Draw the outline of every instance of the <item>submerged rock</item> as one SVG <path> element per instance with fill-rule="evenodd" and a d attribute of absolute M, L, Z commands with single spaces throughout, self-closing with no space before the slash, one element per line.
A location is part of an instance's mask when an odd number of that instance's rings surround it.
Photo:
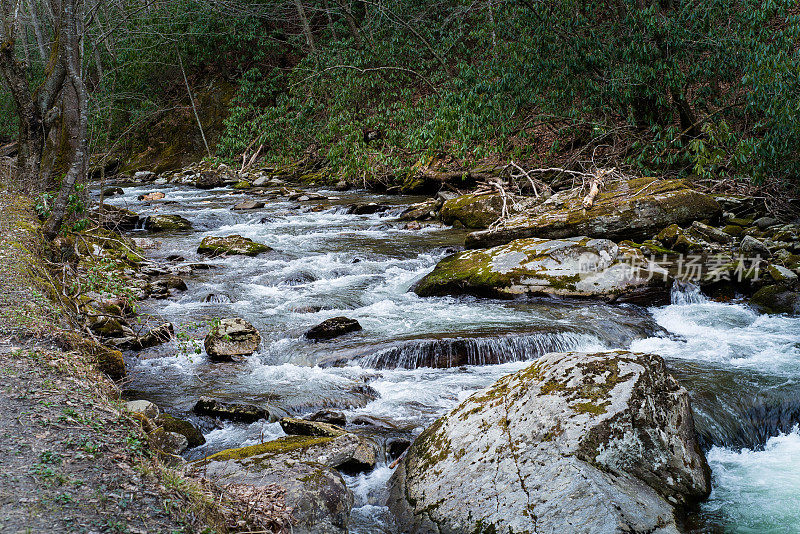
<path fill-rule="evenodd" d="M 193 408 L 194 414 L 215 417 L 219 419 L 250 423 L 263 419 L 270 419 L 270 411 L 254 405 L 229 403 L 203 396 L 198 400 Z"/>
<path fill-rule="evenodd" d="M 466 237 L 466 248 L 484 248 L 508 243 L 516 239 L 535 237 L 554 239 L 578 236 L 588 236 L 613 240 L 634 239 L 646 239 L 671 224 L 686 225 L 696 220 L 713 219 L 721 214 L 721 208 L 713 198 L 691 189 L 681 180 L 657 180 L 650 178 L 638 178 L 618 183 L 601 192 L 590 209 L 584 210 L 582 203 L 585 192 L 580 188 L 559 192 L 540 204 L 510 218 L 499 230 L 474 232 Z"/>
<path fill-rule="evenodd" d="M 145 222 L 145 229 L 155 232 L 164 231 L 173 231 L 188 230 L 192 228 L 191 222 L 184 218 L 178 215 L 152 215 L 147 218 Z"/>
<path fill-rule="evenodd" d="M 582 297 L 600 297 L 608 299 L 632 299 L 636 297 L 649 297 L 667 291 L 663 274 L 658 267 L 649 265 L 639 251 L 625 245 L 618 245 L 608 240 L 576 237 L 562 240 L 551 240 L 534 238 L 517 240 L 508 244 L 484 250 L 470 250 L 455 254 L 440 261 L 431 273 L 422 278 L 411 290 L 421 296 L 432 296 L 470 294 L 494 296 L 505 296 L 523 294 L 547 294 Z M 654 270 L 655 276 L 650 276 L 649 268 Z"/>
<path fill-rule="evenodd" d="M 225 318 L 214 324 L 205 338 L 204 345 L 206 352 L 211 359 L 225 361 L 230 360 L 235 356 L 250 355 L 258 349 L 262 338 L 254 326 L 241 318 Z"/>
<path fill-rule="evenodd" d="M 352 332 L 362 330 L 360 323 L 356 320 L 345 317 L 335 317 L 324 321 L 318 325 L 312 328 L 305 333 L 305 337 L 312 340 L 328 340 Z"/>
<path fill-rule="evenodd" d="M 198 253 L 211 256 L 238 255 L 255 256 L 272 250 L 269 246 L 259 243 L 253 241 L 240 235 L 230 235 L 232 236 L 220 237 L 208 236 L 203 239 L 197 250 Z"/>
<path fill-rule="evenodd" d="M 476 393 L 449 414 L 441 418 L 417 438 L 391 478 L 389 505 L 406 531 L 449 533 L 472 532 L 643 532 L 678 533 L 674 511 L 706 497 L 710 491 L 710 470 L 697 442 L 688 394 L 667 371 L 661 356 L 620 351 L 609 353 L 551 353 L 524 370 L 503 378 L 489 388 Z"/>

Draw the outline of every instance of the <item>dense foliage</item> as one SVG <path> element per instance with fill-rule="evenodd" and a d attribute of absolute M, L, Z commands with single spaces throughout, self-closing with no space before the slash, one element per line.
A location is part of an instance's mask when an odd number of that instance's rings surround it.
<path fill-rule="evenodd" d="M 451 156 L 466 164 L 483 159 L 516 160 L 539 166 L 577 166 L 590 162 L 634 165 L 644 172 L 712 178 L 773 179 L 796 184 L 800 169 L 800 13 L 796 0 L 479 0 L 401 1 L 368 0 L 238 1 L 162 0 L 119 24 L 114 47 L 101 47 L 102 53 L 85 61 L 105 64 L 93 92 L 95 146 L 110 145 L 182 96 L 178 56 L 193 79 L 222 75 L 239 86 L 217 148 L 220 156 L 235 160 L 249 147 L 263 145 L 268 160 L 295 159 L 312 154 L 351 178 L 410 165 L 427 156 Z"/>

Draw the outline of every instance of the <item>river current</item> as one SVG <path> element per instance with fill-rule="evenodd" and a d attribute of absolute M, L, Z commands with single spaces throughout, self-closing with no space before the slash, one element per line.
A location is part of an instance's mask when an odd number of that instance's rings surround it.
<path fill-rule="evenodd" d="M 151 203 L 136 200 L 155 188 L 137 184 L 105 202 L 134 210 L 141 215 L 178 214 L 192 221 L 193 231 L 155 234 L 134 231 L 134 237 L 148 238 L 147 256 L 180 272 L 189 289 L 168 299 L 143 301 L 138 311 L 153 322 L 171 321 L 180 334 L 178 340 L 128 357 L 131 395 L 152 400 L 171 414 L 192 419 L 191 408 L 201 394 L 229 401 L 261 404 L 274 412 L 302 416 L 322 408 L 340 409 L 351 419 L 360 415 L 378 418 L 381 427 L 368 430 L 379 445 L 398 437 L 411 438 L 472 393 L 550 351 L 626 349 L 659 353 L 691 395 L 699 433 L 712 468 L 713 492 L 693 520 L 703 531 L 800 533 L 800 433 L 794 423 L 800 419 L 800 317 L 759 315 L 740 302 L 710 302 L 696 289 L 674 290 L 671 305 L 649 308 L 574 300 L 541 298 L 499 300 L 464 297 L 420 298 L 407 290 L 442 258 L 463 246 L 464 231 L 438 225 L 410 231 L 396 217 L 406 205 L 422 198 L 382 196 L 360 192 L 319 191 L 329 199 L 309 202 L 269 200 L 263 209 L 241 213 L 229 208 L 251 195 L 227 189 L 205 190 L 163 185 L 164 201 Z M 390 470 L 384 457 L 372 473 L 345 478 L 356 496 L 350 531 L 354 533 L 395 532 L 391 516 L 384 505 Z M 202 336 L 214 318 L 238 316 L 252 323 L 262 334 L 261 350 L 239 363 L 210 363 L 202 350 Z M 276 422 L 261 421 L 250 425 L 230 423 L 220 428 L 204 428 L 207 444 L 189 451 L 188 458 L 198 458 L 223 449 L 254 444 L 285 435 Z M 273 251 L 254 258 L 236 256 L 210 260 L 195 253 L 202 237 L 238 234 L 273 247 Z M 310 343 L 301 334 L 325 319 L 342 315 L 359 320 L 364 330 L 328 342 Z M 371 202 L 391 206 L 385 212 L 368 215 L 347 214 L 346 205 Z M 211 268 L 189 268 L 200 261 Z"/>

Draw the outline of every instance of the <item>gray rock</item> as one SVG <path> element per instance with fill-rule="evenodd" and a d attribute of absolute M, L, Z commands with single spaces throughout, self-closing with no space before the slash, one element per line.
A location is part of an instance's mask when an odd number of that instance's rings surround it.
<path fill-rule="evenodd" d="M 733 237 L 718 229 L 702 223 L 698 221 L 693 221 L 691 228 L 705 239 L 719 243 L 726 244 L 732 242 Z"/>
<path fill-rule="evenodd" d="M 679 533 L 674 511 L 706 497 L 710 490 L 710 469 L 696 441 L 688 393 L 667 372 L 662 357 L 618 351 L 598 354 L 574 353 L 548 354 L 523 371 L 504 377 L 488 389 L 479 391 L 422 433 L 412 445 L 390 480 L 389 506 L 405 531 L 450 534 L 469 532 L 517 533 L 522 532 L 584 532 L 601 533 L 638 532 Z"/>
<path fill-rule="evenodd" d="M 133 174 L 133 179 L 138 182 L 148 182 L 153 180 L 156 176 L 155 172 L 147 171 L 139 171 Z"/>
<path fill-rule="evenodd" d="M 145 416 L 149 419 L 154 419 L 158 416 L 160 411 L 157 405 L 147 400 L 136 400 L 132 401 L 125 402 L 125 407 L 128 412 L 135 413 L 139 413 Z"/>
<path fill-rule="evenodd" d="M 198 415 L 211 416 L 219 419 L 250 423 L 263 419 L 270 419 L 270 412 L 258 406 L 246 404 L 229 403 L 203 396 L 198 400 L 193 408 L 194 413 Z"/>
<path fill-rule="evenodd" d="M 777 219 L 770 217 L 762 217 L 755 220 L 754 223 L 759 229 L 764 230 L 779 223 Z"/>
<path fill-rule="evenodd" d="M 262 187 L 267 186 L 269 182 L 269 178 L 267 177 L 262 176 L 262 177 L 255 179 L 251 184 L 255 187 Z"/>
<path fill-rule="evenodd" d="M 169 455 L 178 455 L 188 448 L 188 440 L 184 435 L 174 432 L 166 431 L 160 427 L 151 432 L 148 436 L 150 442 L 157 449 Z"/>
<path fill-rule="evenodd" d="M 241 318 L 225 318 L 214 324 L 204 340 L 204 347 L 209 357 L 214 360 L 230 360 L 235 356 L 250 355 L 258 349 L 261 341 L 261 336 L 254 326 Z"/>
<path fill-rule="evenodd" d="M 298 522 L 293 528 L 293 532 L 312 533 L 346 533 L 354 497 L 335 468 L 344 468 L 352 462 L 368 460 L 370 444 L 350 433 L 335 438 L 292 436 L 245 448 L 226 450 L 189 465 L 190 473 L 203 475 L 220 484 L 234 483 L 261 486 L 276 484 L 286 489 L 285 500 Z"/>
<path fill-rule="evenodd" d="M 342 427 L 346 426 L 346 417 L 343 412 L 329 409 L 323 409 L 307 417 L 306 420 L 326 423 Z"/>
<path fill-rule="evenodd" d="M 547 294 L 582 297 L 599 297 L 608 299 L 631 298 L 665 291 L 664 271 L 650 264 L 638 250 L 603 239 L 577 237 L 559 240 L 551 240 L 534 238 L 517 240 L 507 244 L 485 250 L 469 250 L 448 257 L 440 261 L 433 271 L 421 279 L 411 290 L 422 296 L 433 296 L 467 294 L 502 296 L 522 294 Z"/>
<path fill-rule="evenodd" d="M 325 437 L 337 437 L 346 433 L 343 428 L 329 423 L 313 421 L 290 417 L 287 417 L 280 420 L 280 425 L 286 434 L 295 435 Z"/>
<path fill-rule="evenodd" d="M 761 241 L 747 234 L 742 240 L 740 247 L 740 251 L 742 254 L 756 256 L 754 255 L 769 256 L 770 252 L 766 245 Z"/>
<path fill-rule="evenodd" d="M 246 200 L 236 204 L 231 210 L 238 211 L 242 211 L 258 209 L 262 208 L 266 205 L 264 202 L 252 200 Z"/>
<path fill-rule="evenodd" d="M 309 339 L 318 341 L 331 339 L 352 332 L 361 330 L 362 328 L 360 324 L 357 320 L 344 317 L 334 317 L 323 322 L 307 331 L 304 335 Z"/>

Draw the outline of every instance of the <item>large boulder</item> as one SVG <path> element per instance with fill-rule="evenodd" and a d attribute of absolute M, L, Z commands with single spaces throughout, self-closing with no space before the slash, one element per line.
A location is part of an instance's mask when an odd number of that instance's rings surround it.
<path fill-rule="evenodd" d="M 611 353 L 549 353 L 525 370 L 505 377 L 487 389 L 478 392 L 418 436 L 391 478 L 389 504 L 405 531 L 450 534 L 466 532 L 585 532 L 600 533 L 637 532 L 678 533 L 674 512 L 707 496 L 710 491 L 710 470 L 697 442 L 688 394 L 667 371 L 661 356 L 620 351 Z"/>
<path fill-rule="evenodd" d="M 485 250 L 468 250 L 450 256 L 440 261 L 431 273 L 422 278 L 412 289 L 420 296 L 432 296 L 470 294 L 499 297 L 522 294 L 547 294 L 580 297 L 599 297 L 611 300 L 646 300 L 665 293 L 667 288 L 662 271 L 656 266 L 651 266 L 639 251 L 626 245 L 618 245 L 609 240 L 576 237 L 559 240 L 552 240 L 533 238 L 516 240 L 510 243 Z"/>
<path fill-rule="evenodd" d="M 457 221 L 467 228 L 487 228 L 501 217 L 503 206 L 503 197 L 499 194 L 468 194 L 445 200 L 440 211 L 440 217 L 443 222 L 451 225 Z M 511 203 L 507 201 L 507 208 L 513 213 Z"/>
<path fill-rule="evenodd" d="M 191 222 L 184 218 L 178 215 L 152 215 L 147 218 L 145 222 L 145 228 L 153 232 L 166 231 L 171 231 L 188 230 L 192 228 Z"/>
<path fill-rule="evenodd" d="M 209 357 L 214 360 L 228 361 L 237 356 L 243 356 L 252 354 L 258 349 L 262 337 L 253 325 L 241 318 L 225 318 L 213 324 L 204 341 L 204 347 Z"/>
<path fill-rule="evenodd" d="M 691 189 L 681 180 L 658 180 L 651 178 L 637 178 L 608 185 L 599 195 L 590 209 L 584 209 L 582 203 L 585 193 L 580 187 L 557 193 L 545 201 L 512 217 L 500 229 L 475 232 L 466 237 L 466 248 L 484 248 L 504 244 L 517 239 L 533 237 L 556 239 L 583 235 L 614 240 L 630 239 L 634 240 L 647 239 L 662 229 L 672 224 L 685 225 L 697 220 L 712 219 L 720 215 L 721 209 L 715 200 L 709 196 Z"/>
<path fill-rule="evenodd" d="M 364 440 L 352 434 L 346 434 L 335 438 L 325 437 L 291 436 L 249 447 L 226 450 L 189 465 L 190 473 L 201 474 L 219 484 L 244 484 L 260 487 L 275 484 L 285 489 L 285 501 L 298 523 L 292 526 L 295 533 L 318 533 L 322 534 L 346 532 L 353 501 L 352 495 L 336 468 L 345 466 L 360 456 L 365 446 Z"/>
<path fill-rule="evenodd" d="M 272 250 L 269 246 L 259 243 L 253 241 L 240 235 L 233 235 L 229 236 L 221 237 L 210 236 L 203 238 L 197 250 L 198 253 L 208 255 L 213 257 L 227 255 L 238 255 L 255 256 Z"/>

